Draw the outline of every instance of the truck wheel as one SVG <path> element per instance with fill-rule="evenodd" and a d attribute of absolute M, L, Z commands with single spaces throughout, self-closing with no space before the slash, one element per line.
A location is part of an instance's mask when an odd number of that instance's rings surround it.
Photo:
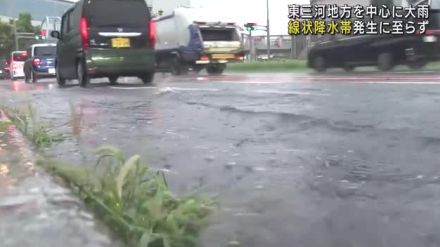
<path fill-rule="evenodd" d="M 312 64 L 314 69 L 318 72 L 325 72 L 326 68 L 326 62 L 324 57 L 321 56 L 314 58 Z"/>
<path fill-rule="evenodd" d="M 380 55 L 379 53 L 377 64 L 379 69 L 383 71 L 388 71 L 392 70 L 394 66 L 393 55 L 390 53 L 381 53 Z"/>
<path fill-rule="evenodd" d="M 87 73 L 86 66 L 83 60 L 79 60 L 77 64 L 77 78 L 79 83 L 81 87 L 85 87 L 89 86 L 90 82 L 90 78 L 88 74 Z"/>
<path fill-rule="evenodd" d="M 225 67 L 226 66 L 214 65 L 212 66 L 210 66 L 206 67 L 207 73 L 210 75 L 219 75 L 223 74 Z"/>
<path fill-rule="evenodd" d="M 141 76 L 140 77 L 140 78 L 143 82 L 145 84 L 149 84 L 153 82 L 155 73 L 153 72 L 145 74 Z"/>

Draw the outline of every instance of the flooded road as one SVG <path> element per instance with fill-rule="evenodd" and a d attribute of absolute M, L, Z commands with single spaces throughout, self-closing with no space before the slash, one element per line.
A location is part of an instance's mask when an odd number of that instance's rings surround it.
<path fill-rule="evenodd" d="M 87 89 L 71 86 L 59 89 L 54 80 L 46 80 L 34 85 L 27 85 L 22 82 L 0 81 L 0 94 L 3 101 L 11 105 L 32 103 L 44 120 L 57 127 L 58 131 L 71 134 L 69 139 L 51 149 L 51 154 L 78 164 L 91 165 L 95 162 L 94 149 L 105 144 L 120 146 L 128 155 L 139 153 L 155 168 L 165 170 L 173 191 L 184 193 L 195 189 L 218 196 L 222 206 L 212 226 L 203 235 L 204 246 L 223 247 L 233 240 L 239 241 L 242 246 L 263 247 L 274 246 L 327 247 L 389 247 L 440 246 L 440 158 L 438 154 L 440 150 L 440 75 L 435 73 L 354 75 L 331 75 L 327 78 L 308 74 L 197 76 L 174 77 L 158 75 L 155 85 L 145 86 L 133 79 L 122 79 L 120 85 L 110 87 L 105 81 L 96 81 Z"/>

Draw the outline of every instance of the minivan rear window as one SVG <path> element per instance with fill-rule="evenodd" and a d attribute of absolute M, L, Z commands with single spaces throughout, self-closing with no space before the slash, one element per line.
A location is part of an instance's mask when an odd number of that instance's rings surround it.
<path fill-rule="evenodd" d="M 26 53 L 14 53 L 13 56 L 13 60 L 15 61 L 22 62 L 26 60 L 27 58 L 27 57 Z"/>
<path fill-rule="evenodd" d="M 149 11 L 144 0 L 92 0 L 87 3 L 85 13 L 91 27 L 135 27 L 146 27 L 150 18 Z"/>
<path fill-rule="evenodd" d="M 44 47 L 35 47 L 34 54 L 36 56 L 55 56 L 56 54 L 56 47 L 54 46 L 48 46 Z"/>

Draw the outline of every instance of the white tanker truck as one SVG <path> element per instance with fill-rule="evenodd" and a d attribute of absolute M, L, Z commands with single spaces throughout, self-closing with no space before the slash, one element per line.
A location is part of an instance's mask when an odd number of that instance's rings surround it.
<path fill-rule="evenodd" d="M 213 75 L 222 74 L 228 62 L 242 62 L 244 59 L 244 50 L 242 38 L 239 32 L 238 26 L 233 22 L 229 22 L 222 18 L 215 17 L 211 14 L 201 8 L 188 8 L 182 7 L 174 10 L 172 14 L 153 19 L 156 24 L 156 45 L 155 43 L 156 55 L 157 71 L 170 72 L 176 75 L 184 74 L 190 70 L 197 72 L 206 69 L 207 73 Z"/>

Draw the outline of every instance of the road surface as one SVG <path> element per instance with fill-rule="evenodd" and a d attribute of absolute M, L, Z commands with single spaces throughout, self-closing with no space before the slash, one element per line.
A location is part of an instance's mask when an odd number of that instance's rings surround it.
<path fill-rule="evenodd" d="M 94 164 L 93 150 L 102 145 L 109 144 L 121 147 L 128 155 L 139 153 L 155 168 L 167 171 L 168 182 L 176 193 L 186 193 L 196 188 L 206 193 L 218 195 L 222 206 L 216 221 L 203 235 L 205 246 L 224 247 L 232 240 L 238 240 L 242 246 L 263 247 L 274 246 L 323 247 L 429 247 L 440 246 L 440 136 L 440 74 L 435 72 L 417 73 L 332 73 L 324 76 L 311 74 L 233 74 L 213 77 L 190 75 L 178 78 L 166 75 L 158 75 L 153 85 L 144 86 L 134 79 L 122 79 L 120 85 L 110 86 L 103 80 L 94 81 L 91 87 L 86 89 L 73 85 L 60 89 L 52 78 L 32 85 L 21 82 L 0 81 L 0 98 L 8 104 L 32 103 L 44 120 L 53 124 L 61 132 L 74 133 L 70 139 L 52 148 L 51 154 L 79 164 Z M 75 107 L 75 113 L 70 110 L 70 103 Z"/>

